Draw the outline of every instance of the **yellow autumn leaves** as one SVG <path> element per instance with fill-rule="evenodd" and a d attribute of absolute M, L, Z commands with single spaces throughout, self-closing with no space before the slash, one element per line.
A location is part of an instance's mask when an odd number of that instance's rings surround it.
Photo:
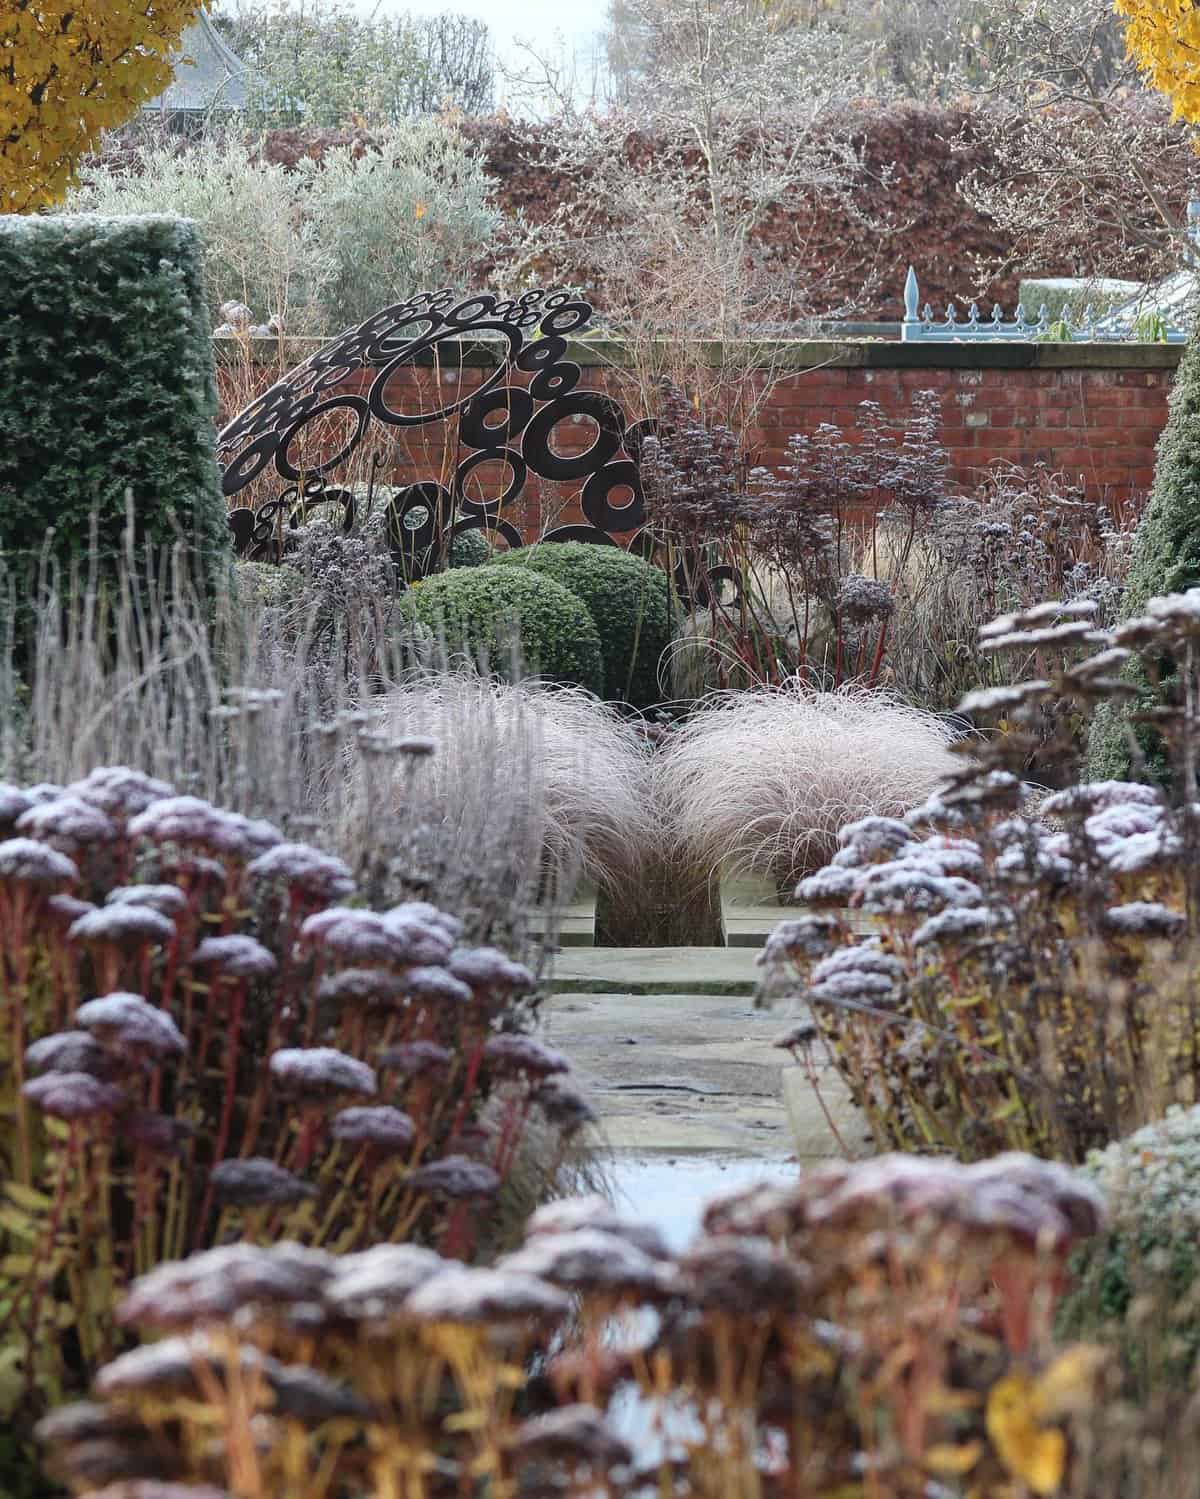
<path fill-rule="evenodd" d="M 170 56 L 178 47 L 182 33 L 209 0 L 0 0 L 0 212 L 27 213 L 60 201 L 73 179 L 79 161 L 98 143 L 102 131 L 121 125 L 168 84 L 171 74 Z"/>
<path fill-rule="evenodd" d="M 1115 0 L 1115 10 L 1127 20 L 1126 39 L 1128 50 L 1149 83 L 1169 97 L 1175 116 L 1191 123 L 1200 122 L 1200 8 L 1191 0 Z"/>

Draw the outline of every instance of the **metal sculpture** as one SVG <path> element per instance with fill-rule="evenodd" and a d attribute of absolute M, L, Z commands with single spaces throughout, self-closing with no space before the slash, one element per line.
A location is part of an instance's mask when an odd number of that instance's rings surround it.
<path fill-rule="evenodd" d="M 486 293 L 457 300 L 452 292 L 423 293 L 386 309 L 326 344 L 245 408 L 218 436 L 225 496 L 232 497 L 271 472 L 285 487 L 257 509 L 233 508 L 229 521 L 239 555 L 279 561 L 284 530 L 316 508 L 331 510 L 347 532 L 353 527 L 360 498 L 338 478 L 369 434 L 384 429 L 408 429 L 457 419 L 457 448 L 467 450 L 447 484 L 419 477 L 391 497 L 386 511 L 392 553 L 408 578 L 419 577 L 445 543 L 466 530 L 481 529 L 500 534 L 510 547 L 524 542 L 508 515 L 531 473 L 549 481 L 582 483 L 579 501 L 587 523 L 556 527 L 544 539 L 607 543 L 642 530 L 646 512 L 638 463 L 644 439 L 657 428 L 653 419 L 628 423 L 620 405 L 606 393 L 579 389 L 581 367 L 567 358 L 568 338 L 583 331 L 593 315 L 589 304 L 566 293 L 537 290 L 507 301 Z M 407 367 L 437 363 L 439 347 L 468 337 L 497 360 L 479 387 L 431 410 L 406 410 L 388 390 L 393 378 Z M 338 417 L 351 429 L 333 452 L 307 465 L 297 456 L 304 436 Z M 559 423 L 590 417 L 598 430 L 584 453 L 559 454 L 550 441 Z M 495 499 L 470 499 L 465 484 L 480 464 L 498 461 L 509 469 L 509 478 Z M 525 384 L 512 384 L 516 371 L 529 378 Z"/>

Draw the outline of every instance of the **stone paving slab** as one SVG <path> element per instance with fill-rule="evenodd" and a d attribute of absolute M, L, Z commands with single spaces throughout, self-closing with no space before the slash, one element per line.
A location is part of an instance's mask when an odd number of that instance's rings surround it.
<path fill-rule="evenodd" d="M 598 1114 L 606 1141 L 615 1152 L 689 1154 L 712 1153 L 744 1157 L 791 1156 L 806 1164 L 842 1155 L 842 1149 L 806 1079 L 788 1080 L 785 1103 L 784 1071 L 795 1071 L 772 1043 L 789 1022 L 789 1009 L 756 1010 L 746 996 L 677 991 L 669 992 L 558 993 L 542 1006 L 546 1040 L 567 1053 Z M 864 1128 L 833 1068 L 823 1066 L 819 1073 L 822 1095 L 846 1147 L 855 1154 L 865 1151 Z"/>
<path fill-rule="evenodd" d="M 673 994 L 751 996 L 756 990 L 758 974 L 755 951 L 742 947 L 700 948 L 594 948 L 565 950 L 555 956 L 548 987 L 555 993 L 634 995 Z"/>

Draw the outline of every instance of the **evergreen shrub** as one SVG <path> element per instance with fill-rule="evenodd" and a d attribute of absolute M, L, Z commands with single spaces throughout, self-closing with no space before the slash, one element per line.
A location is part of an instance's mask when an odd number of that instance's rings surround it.
<path fill-rule="evenodd" d="M 1138 528 L 1121 613 L 1121 622 L 1141 615 L 1152 597 L 1185 591 L 1200 584 L 1200 338 L 1194 333 L 1183 355 L 1170 398 L 1167 422 L 1158 443 L 1154 481 L 1148 506 Z M 1126 779 L 1135 769 L 1128 731 L 1131 714 L 1141 713 L 1153 705 L 1170 686 L 1174 668 L 1164 659 L 1152 673 L 1138 656 L 1124 673 L 1138 691 L 1126 704 L 1107 703 L 1096 713 L 1089 741 L 1088 772 L 1094 779 Z M 1162 777 L 1166 764 L 1158 734 L 1141 724 L 1135 732 L 1151 773 Z"/>
<path fill-rule="evenodd" d="M 120 551 L 131 492 L 136 543 L 170 544 L 180 539 L 194 546 L 200 571 L 209 577 L 231 549 L 214 452 L 215 374 L 204 299 L 201 245 L 193 223 L 170 217 L 0 217 L 0 554 L 8 566 L 22 569 L 41 555 L 49 528 L 55 528 L 54 555 L 64 560 L 89 549 L 94 517 L 97 560 L 102 565 Z"/>
<path fill-rule="evenodd" d="M 663 699 L 658 683 L 658 665 L 671 640 L 671 611 L 669 579 L 661 569 L 617 546 L 574 542 L 549 542 L 508 551 L 495 559 L 497 563 L 531 569 L 556 580 L 581 600 L 590 612 L 599 630 L 607 694 L 612 701 L 626 701 L 638 708 L 647 708 Z"/>
<path fill-rule="evenodd" d="M 599 631 L 590 613 L 575 595 L 553 579 L 530 570 L 492 566 L 452 568 L 412 586 L 406 598 L 417 622 L 443 633 L 450 652 L 486 656 L 492 668 L 502 675 L 508 672 L 514 643 L 519 639 L 523 668 L 551 680 L 581 686 L 603 698 L 604 674 Z"/>
<path fill-rule="evenodd" d="M 1186 1381 L 1200 1354 L 1200 1108 L 1173 1108 L 1163 1118 L 1090 1155 L 1084 1169 L 1105 1194 L 1110 1215 L 1108 1229 L 1079 1250 L 1072 1265 L 1073 1283 L 1060 1308 L 1059 1326 L 1064 1335 L 1119 1345 L 1131 1369 L 1148 1387 L 1165 1376 Z"/>

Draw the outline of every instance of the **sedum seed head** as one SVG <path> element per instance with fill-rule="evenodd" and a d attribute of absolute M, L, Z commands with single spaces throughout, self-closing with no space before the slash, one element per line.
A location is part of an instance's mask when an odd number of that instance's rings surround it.
<path fill-rule="evenodd" d="M 571 1310 L 571 1300 L 565 1293 L 535 1276 L 502 1269 L 470 1269 L 454 1266 L 432 1277 L 410 1294 L 405 1304 L 405 1312 L 418 1322 L 473 1324 L 533 1323 L 551 1325 L 561 1322 Z"/>
<path fill-rule="evenodd" d="M 142 997 L 131 993 L 119 992 L 88 1001 L 79 1008 L 76 1015 L 77 1024 L 84 1029 L 96 1033 L 103 1044 L 113 1049 L 127 1048 L 145 1052 L 155 1057 L 178 1056 L 187 1050 L 186 1040 L 168 1012 L 150 1004 Z"/>
<path fill-rule="evenodd" d="M 369 1146 L 380 1153 L 401 1153 L 411 1146 L 415 1137 L 415 1126 L 409 1116 L 393 1106 L 384 1105 L 346 1108 L 334 1115 L 331 1124 L 331 1133 L 334 1139 L 348 1144 Z"/>
<path fill-rule="evenodd" d="M 211 1179 L 217 1201 L 240 1206 L 289 1205 L 316 1196 L 316 1189 L 269 1159 L 259 1157 L 225 1160 L 212 1168 Z"/>
<path fill-rule="evenodd" d="M 269 1064 L 271 1077 L 291 1092 L 308 1097 L 324 1097 L 342 1093 L 373 1094 L 378 1090 L 375 1072 L 363 1062 L 334 1048 L 313 1047 L 309 1048 L 284 1048 L 272 1053 Z"/>
<path fill-rule="evenodd" d="M 22 1094 L 43 1112 L 67 1122 L 114 1114 L 125 1106 L 127 1101 L 121 1089 L 86 1072 L 50 1071 L 23 1084 Z"/>
<path fill-rule="evenodd" d="M 248 935 L 233 934 L 224 936 L 207 937 L 199 943 L 192 955 L 191 962 L 194 967 L 208 968 L 214 974 L 229 978 L 252 979 L 269 977 L 277 971 L 278 964 L 274 954 L 261 943 Z"/>
<path fill-rule="evenodd" d="M 77 883 L 79 876 L 77 867 L 66 855 L 44 843 L 21 836 L 0 843 L 0 882 L 13 885 L 25 885 L 50 890 Z"/>

